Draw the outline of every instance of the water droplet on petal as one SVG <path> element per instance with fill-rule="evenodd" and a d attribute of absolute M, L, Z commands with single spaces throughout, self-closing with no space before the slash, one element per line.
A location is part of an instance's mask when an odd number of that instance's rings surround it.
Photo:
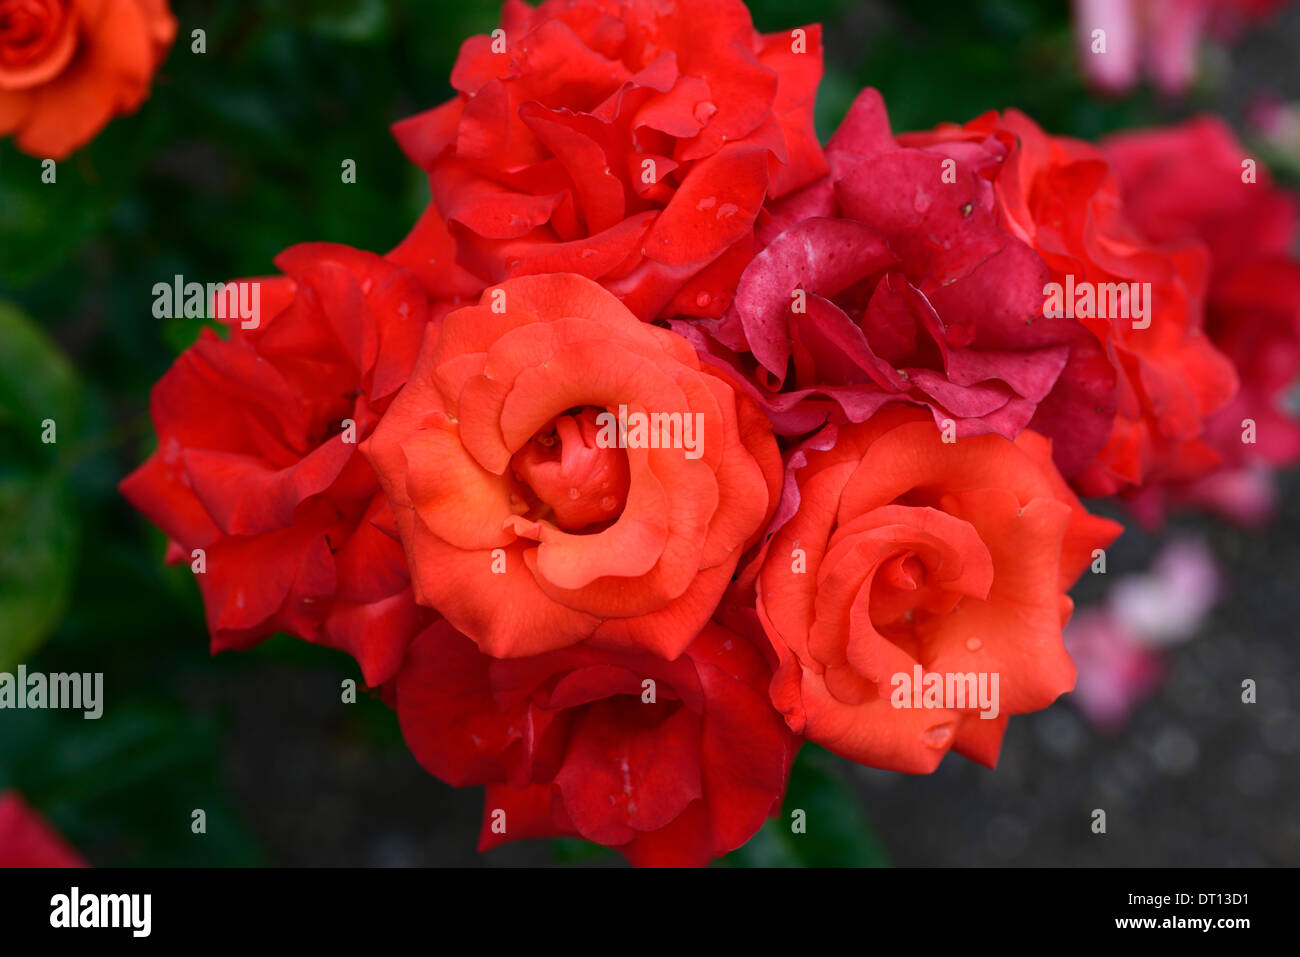
<path fill-rule="evenodd" d="M 693 111 L 694 117 L 696 121 L 702 124 L 707 123 L 710 118 L 717 112 L 717 108 L 715 104 L 709 101 L 702 101 L 697 103 Z"/>
<path fill-rule="evenodd" d="M 929 728 L 922 733 L 922 740 L 926 747 L 937 750 L 945 749 L 949 744 L 953 736 L 953 727 L 951 723 L 946 723 Z"/>
<path fill-rule="evenodd" d="M 577 500 L 581 496 L 580 490 L 576 487 L 569 487 L 568 494 L 569 498 L 573 500 Z"/>
<path fill-rule="evenodd" d="M 983 645 L 982 639 L 973 636 L 967 639 L 966 644 L 967 649 L 972 652 L 978 651 Z"/>
<path fill-rule="evenodd" d="M 698 307 L 703 308 L 709 305 L 712 300 L 712 296 L 706 292 L 700 292 L 696 297 L 695 302 Z"/>
<path fill-rule="evenodd" d="M 713 196 L 702 198 L 697 204 L 697 211 L 706 211 L 714 207 L 717 203 L 717 197 Z"/>

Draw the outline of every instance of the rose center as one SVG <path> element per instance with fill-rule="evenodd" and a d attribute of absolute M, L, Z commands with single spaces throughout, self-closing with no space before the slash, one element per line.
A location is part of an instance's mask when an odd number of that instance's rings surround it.
<path fill-rule="evenodd" d="M 0 5 L 0 45 L 12 49 L 29 46 L 41 40 L 49 31 L 59 11 L 51 9 L 51 4 L 45 0 L 10 0 Z"/>
<path fill-rule="evenodd" d="M 552 427 L 533 437 L 512 459 L 513 473 L 538 502 L 532 518 L 549 518 L 562 530 L 572 532 L 607 523 L 617 518 L 625 506 L 630 480 L 627 456 L 623 449 L 604 447 L 598 440 L 601 431 L 597 421 L 599 410 L 588 408 L 558 417 Z"/>
<path fill-rule="evenodd" d="M 76 32 L 72 14 L 62 0 L 0 0 L 0 90 L 22 90 L 48 81 L 66 66 L 75 51 Z"/>

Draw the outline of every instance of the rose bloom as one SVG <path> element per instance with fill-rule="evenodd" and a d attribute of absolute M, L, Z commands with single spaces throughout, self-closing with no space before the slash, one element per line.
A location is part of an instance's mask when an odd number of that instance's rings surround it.
<path fill-rule="evenodd" d="M 0 868 L 79 868 L 87 866 L 77 853 L 43 818 L 30 808 L 17 791 L 0 792 Z"/>
<path fill-rule="evenodd" d="M 898 406 L 882 411 L 866 423 L 841 428 L 832 448 L 807 451 L 806 464 L 795 472 L 799 507 L 770 540 L 758 576 L 758 614 L 780 660 L 770 694 L 794 732 L 851 760 L 892 771 L 930 772 L 950 749 L 990 766 L 995 764 L 1009 716 L 1043 709 L 1074 685 L 1075 671 L 1061 637 L 1073 606 L 1065 591 L 1121 530 L 1115 523 L 1088 514 L 1054 468 L 1048 441 L 1028 429 L 1013 442 L 992 434 L 944 443 L 928 412 Z M 992 709 L 953 697 L 931 702 L 944 707 L 918 707 L 909 693 L 895 706 L 899 674 L 912 681 L 918 667 L 923 675 L 981 674 L 998 680 Z"/>
<path fill-rule="evenodd" d="M 765 199 L 782 195 L 820 176 L 826 170 L 811 118 L 822 67 L 819 26 L 761 36 L 741 0 L 626 0 L 549 0 L 535 9 L 517 0 L 507 0 L 498 32 L 465 41 L 451 75 L 457 98 L 393 127 L 405 154 L 428 173 L 433 203 L 395 257 L 424 276 L 448 269 L 448 231 L 459 242 L 458 265 L 485 284 L 528 273 L 571 272 L 599 280 L 643 320 L 664 314 L 719 315 L 731 298 L 740 271 L 753 253 L 753 228 Z"/>
<path fill-rule="evenodd" d="M 89 141 L 115 116 L 136 111 L 148 95 L 152 78 L 175 37 L 176 23 L 165 0 L 0 0 L 0 135 L 14 134 L 18 148 L 34 156 L 61 160 Z"/>
<path fill-rule="evenodd" d="M 776 499 L 782 465 L 769 425 L 759 410 L 718 377 L 702 369 L 690 343 L 671 332 L 639 321 L 610 293 L 579 275 L 522 277 L 486 291 L 481 304 L 452 312 L 426 341 L 410 380 L 363 447 L 393 507 L 419 601 L 436 609 L 487 653 L 499 657 L 529 656 L 590 639 L 602 648 L 650 651 L 675 658 L 710 619 L 743 551 L 755 540 Z M 673 416 L 683 427 L 652 443 L 632 427 L 622 439 L 609 418 L 623 406 L 629 416 Z M 689 424 L 693 447 L 667 447 L 675 434 L 684 444 Z"/>
<path fill-rule="evenodd" d="M 1156 243 L 1141 233 L 1129 217 L 1115 172 L 1100 149 L 1078 140 L 1046 134 L 1025 115 L 1010 110 L 1001 115 L 990 112 L 962 126 L 947 124 L 932 131 L 900 135 L 902 143 L 975 163 L 994 185 L 1000 223 L 1034 247 L 1047 263 L 1054 283 L 1088 283 L 1096 290 L 1109 283 L 1151 283 L 1144 328 L 1132 328 L 1136 315 L 1078 317 L 1102 345 L 1114 375 L 1117 405 L 1111 425 L 1098 435 L 1055 436 L 1054 450 L 1060 469 L 1083 495 L 1109 495 L 1161 483 L 1189 481 L 1212 472 L 1221 461 L 1204 436 L 1206 418 L 1226 404 L 1238 385 L 1232 365 L 1204 333 L 1204 299 L 1209 270 L 1208 250 L 1196 240 Z M 1100 389 L 1107 377 L 1092 369 L 1092 381 Z M 1089 460 L 1077 461 L 1085 449 Z"/>
<path fill-rule="evenodd" d="M 408 641 L 429 617 L 414 602 L 404 558 L 385 499 L 357 444 L 369 434 L 412 368 L 431 310 L 415 276 L 375 255 L 328 243 L 294 246 L 275 259 L 284 276 L 231 284 L 248 300 L 253 285 L 260 285 L 261 312 L 256 328 L 244 329 L 240 317 L 229 320 L 228 339 L 206 330 L 153 388 L 151 407 L 159 449 L 120 485 L 126 498 L 169 536 L 169 559 L 193 564 L 196 548 L 205 566 L 196 576 L 203 596 L 214 651 L 246 648 L 278 631 L 351 652 L 371 685 L 388 679 L 398 666 Z"/>
<path fill-rule="evenodd" d="M 826 149 L 831 175 L 773 204 L 771 221 L 759 232 L 764 247 L 743 273 L 733 305 L 721 320 L 704 319 L 674 325 L 716 359 L 738 370 L 781 434 L 800 435 L 830 422 L 862 422 L 888 403 L 903 402 L 927 406 L 938 424 L 951 419 L 958 437 L 994 432 L 1013 438 L 1029 424 L 1089 458 L 1099 446 L 1080 448 L 1107 428 L 1114 411 L 1113 374 L 1095 337 L 1076 320 L 1041 315 L 1048 267 L 1028 244 L 998 224 L 994 188 L 981 174 L 985 154 L 951 160 L 936 152 L 899 146 L 892 135 L 881 95 L 870 89 L 860 94 Z"/>
<path fill-rule="evenodd" d="M 1138 503 L 1146 517 L 1157 520 L 1168 502 L 1203 504 L 1236 519 L 1254 523 L 1268 517 L 1276 500 L 1270 470 L 1300 462 L 1300 424 L 1286 406 L 1288 393 L 1300 375 L 1300 263 L 1296 260 L 1297 206 L 1295 196 L 1273 185 L 1268 171 L 1256 162 L 1253 182 L 1244 182 L 1246 153 L 1226 123 L 1207 115 L 1170 128 L 1135 131 L 1114 136 L 1102 144 L 1122 181 L 1126 207 L 1137 226 L 1156 242 L 1197 238 L 1209 247 L 1212 259 L 1205 329 L 1215 345 L 1231 359 L 1242 385 L 1229 404 L 1206 421 L 1206 437 L 1225 463 L 1223 470 L 1199 481 L 1144 496 Z M 1255 423 L 1254 443 L 1242 441 L 1247 421 Z"/>
<path fill-rule="evenodd" d="M 487 784 L 480 850 L 518 839 L 571 836 L 613 847 L 637 865 L 698 866 L 745 843 L 780 806 L 797 743 L 766 697 L 771 672 L 755 641 L 710 621 L 671 663 L 650 654 L 600 651 L 585 644 L 524 658 L 494 660 L 444 622 L 437 622 L 415 639 L 392 694 L 406 741 L 422 765 L 440 779 L 457 786 Z"/>

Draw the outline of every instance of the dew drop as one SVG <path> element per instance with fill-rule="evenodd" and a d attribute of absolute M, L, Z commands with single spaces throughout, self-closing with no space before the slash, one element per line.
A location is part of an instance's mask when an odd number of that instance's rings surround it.
<path fill-rule="evenodd" d="M 697 204 L 697 211 L 706 211 L 714 207 L 717 203 L 717 197 L 713 196 L 702 198 Z"/>
<path fill-rule="evenodd" d="M 974 652 L 979 650 L 983 645 L 982 639 L 972 636 L 966 640 L 966 646 L 969 651 Z"/>
<path fill-rule="evenodd" d="M 712 296 L 708 293 L 703 291 L 698 293 L 695 300 L 697 307 L 703 308 L 709 305 L 712 300 Z"/>
<path fill-rule="evenodd" d="M 953 726 L 949 722 L 929 728 L 922 733 L 922 740 L 926 747 L 937 750 L 942 750 L 948 746 L 953 736 Z"/>

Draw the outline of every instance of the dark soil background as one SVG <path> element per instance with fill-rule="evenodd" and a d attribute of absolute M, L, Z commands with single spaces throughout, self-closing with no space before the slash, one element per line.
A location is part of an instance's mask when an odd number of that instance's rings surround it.
<path fill-rule="evenodd" d="M 0 569 L 23 567 L 35 577 L 22 586 L 48 618 L 43 647 L 23 658 L 36 671 L 104 671 L 108 706 L 98 723 L 63 713 L 0 713 L 0 788 L 17 787 L 96 864 L 451 865 L 619 864 L 618 858 L 574 842 L 527 842 L 476 854 L 481 792 L 448 788 L 422 771 L 403 746 L 394 716 L 375 699 L 342 705 L 339 684 L 357 672 L 344 656 L 280 637 L 247 654 L 208 657 L 198 594 L 186 570 L 162 567 L 163 539 L 117 497 L 114 484 L 150 450 L 147 390 L 197 330 L 150 317 L 151 284 L 176 273 L 215 278 L 266 273 L 272 255 L 294 242 L 324 238 L 382 251 L 399 241 L 425 201 L 424 185 L 387 136 L 386 124 L 447 97 L 446 76 L 462 38 L 495 26 L 494 5 L 405 2 L 175 2 L 182 33 L 142 113 L 117 122 L 62 170 L 57 190 L 40 186 L 37 162 L 0 143 L 0 299 L 14 303 L 66 354 L 31 372 L 81 416 L 67 451 L 53 463 L 26 457 L 14 468 L 52 496 L 50 510 L 0 513 Z M 811 820 L 827 833 L 795 852 L 767 831 L 734 858 L 737 864 L 856 863 L 910 865 L 1300 865 L 1300 479 L 1283 481 L 1282 509 L 1270 528 L 1250 533 L 1203 517 L 1179 517 L 1166 532 L 1193 531 L 1210 542 L 1227 578 L 1227 592 L 1194 639 L 1168 653 L 1168 678 L 1119 734 L 1095 732 L 1066 698 L 1045 712 L 1012 720 L 996 772 L 950 756 L 933 776 L 915 777 L 860 768 L 810 749 L 795 777 L 799 798 L 833 810 Z M 1210 48 L 1197 89 L 1175 104 L 1144 90 L 1109 101 L 1086 92 L 1075 67 L 1067 5 L 1027 0 L 912 3 L 764 0 L 753 5 L 758 26 L 771 31 L 819 20 L 827 25 L 828 69 L 818 115 L 828 133 L 862 84 L 881 87 L 897 129 L 919 128 L 1014 104 L 1052 130 L 1085 136 L 1217 110 L 1253 143 L 1246 111 L 1265 94 L 1300 102 L 1300 9 L 1293 7 L 1231 48 Z M 1161 540 L 1130 526 L 1109 554 L 1107 576 L 1086 575 L 1074 594 L 1080 607 L 1099 600 L 1109 580 L 1148 568 Z M 1262 152 L 1293 186 L 1300 156 Z M 358 185 L 339 186 L 339 157 L 358 160 Z M 208 53 L 193 56 L 186 40 L 194 27 L 207 29 Z M 1242 679 L 1257 680 L 1258 703 L 1241 703 Z M 1107 810 L 1107 834 L 1091 833 L 1092 809 Z M 191 833 L 191 811 L 206 811 L 207 834 Z"/>

